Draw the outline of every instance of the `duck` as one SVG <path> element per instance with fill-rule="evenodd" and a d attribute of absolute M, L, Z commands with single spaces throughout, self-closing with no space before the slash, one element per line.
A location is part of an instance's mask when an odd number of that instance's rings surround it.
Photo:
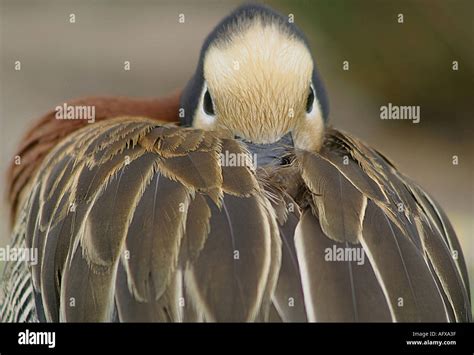
<path fill-rule="evenodd" d="M 305 35 L 292 21 L 267 6 L 250 4 L 238 7 L 215 27 L 204 41 L 195 72 L 179 96 L 145 102 L 128 99 L 88 99 L 78 102 L 82 105 L 97 105 L 98 118 L 93 122 L 54 119 L 52 111 L 32 128 L 18 152 L 28 163 L 10 169 L 9 195 L 13 218 L 12 247 L 38 249 L 38 263 L 11 261 L 6 264 L 0 295 L 0 320 L 13 322 L 444 322 L 468 322 L 472 320 L 467 270 L 460 243 L 446 215 L 437 202 L 415 182 L 400 172 L 388 158 L 356 137 L 329 125 L 329 100 Z M 228 157 L 247 157 L 234 163 Z"/>

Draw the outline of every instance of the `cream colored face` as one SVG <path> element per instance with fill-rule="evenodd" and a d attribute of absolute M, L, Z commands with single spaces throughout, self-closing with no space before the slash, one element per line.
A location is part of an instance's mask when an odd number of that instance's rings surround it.
<path fill-rule="evenodd" d="M 204 58 L 204 75 L 205 83 L 194 119 L 194 126 L 203 129 L 224 131 L 255 143 L 273 143 L 290 131 L 297 148 L 312 150 L 319 149 L 324 125 L 320 108 L 316 97 L 311 110 L 307 111 L 308 94 L 313 90 L 311 80 L 313 69 L 313 62 L 307 47 L 299 40 L 286 33 L 275 24 L 263 24 L 257 21 L 249 27 L 236 33 L 228 40 L 211 44 Z M 210 115 L 204 108 L 206 89 L 212 99 L 213 111 Z"/>

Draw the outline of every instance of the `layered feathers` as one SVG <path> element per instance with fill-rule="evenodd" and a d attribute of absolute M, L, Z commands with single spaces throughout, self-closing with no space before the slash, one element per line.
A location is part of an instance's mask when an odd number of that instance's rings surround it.
<path fill-rule="evenodd" d="M 107 121 L 86 127 L 69 136 L 50 153 L 33 181 L 32 194 L 22 210 L 28 217 L 18 227 L 27 246 L 39 249 L 39 263 L 31 267 L 33 288 L 40 296 L 38 318 L 48 321 L 99 321 L 148 319 L 156 321 L 205 320 L 253 320 L 271 304 L 262 300 L 273 293 L 280 264 L 278 230 L 270 205 L 250 168 L 220 166 L 220 154 L 223 148 L 247 155 L 241 144 L 220 139 L 212 133 L 157 124 L 153 121 L 134 117 Z"/>
<path fill-rule="evenodd" d="M 48 155 L 34 177 L 13 231 L 13 245 L 37 248 L 40 262 L 28 268 L 25 263 L 7 263 L 3 282 L 1 317 L 3 321 L 381 321 L 471 321 L 469 287 L 465 263 L 455 234 L 444 213 L 428 194 L 397 171 L 387 159 L 355 138 L 328 128 L 322 149 L 318 152 L 289 150 L 288 165 L 274 165 L 253 170 L 251 166 L 228 166 L 220 159 L 223 152 L 248 155 L 245 145 L 235 140 L 219 138 L 215 133 L 177 126 L 137 117 L 124 117 L 87 126 L 68 136 Z M 364 259 L 327 260 L 327 255 L 333 250 L 351 250 Z"/>

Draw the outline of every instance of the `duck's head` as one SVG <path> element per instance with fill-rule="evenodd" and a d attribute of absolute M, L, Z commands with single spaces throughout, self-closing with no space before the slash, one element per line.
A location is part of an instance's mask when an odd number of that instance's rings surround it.
<path fill-rule="evenodd" d="M 181 99 L 181 106 L 184 110 L 183 125 L 209 130 L 215 130 L 232 137 L 237 137 L 261 148 L 266 146 L 270 149 L 279 142 L 293 145 L 297 148 L 314 151 L 320 148 L 325 126 L 328 116 L 328 105 L 326 95 L 305 37 L 296 26 L 285 17 L 264 6 L 256 5 L 245 5 L 237 9 L 219 23 L 204 42 L 196 71 L 183 92 Z"/>

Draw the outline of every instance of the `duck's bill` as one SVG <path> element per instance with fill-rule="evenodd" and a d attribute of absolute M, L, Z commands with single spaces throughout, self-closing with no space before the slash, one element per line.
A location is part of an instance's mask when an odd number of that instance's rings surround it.
<path fill-rule="evenodd" d="M 254 167 L 261 167 L 269 165 L 280 165 L 285 164 L 286 158 L 290 152 L 294 149 L 294 145 L 293 140 L 291 133 L 288 133 L 279 140 L 273 143 L 265 144 L 258 144 L 244 140 L 238 137 L 235 137 L 243 142 L 246 146 L 250 153 L 254 162 Z"/>

